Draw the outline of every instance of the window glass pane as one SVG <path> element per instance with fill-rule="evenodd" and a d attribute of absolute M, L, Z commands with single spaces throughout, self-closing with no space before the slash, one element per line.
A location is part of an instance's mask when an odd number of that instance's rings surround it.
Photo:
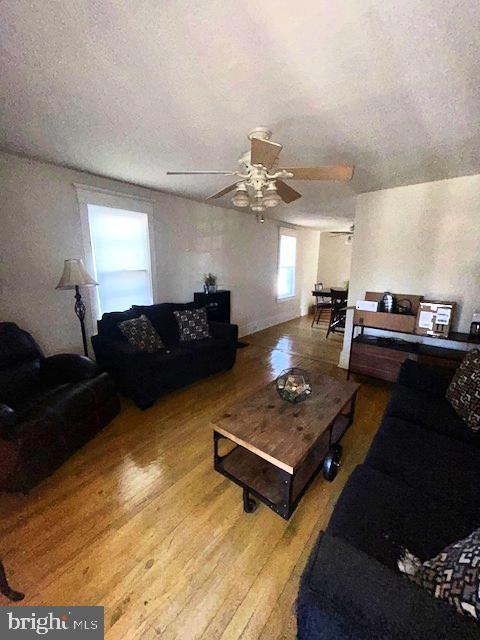
<path fill-rule="evenodd" d="M 288 266 L 293 267 L 295 266 L 296 242 L 296 237 L 283 235 L 280 238 L 280 258 L 279 262 L 280 266 L 284 267 Z"/>
<path fill-rule="evenodd" d="M 100 303 L 101 313 L 113 311 L 121 311 L 129 309 L 133 304 L 144 305 L 150 305 L 153 301 L 150 293 L 149 276 L 148 272 L 144 271 L 119 271 L 115 272 L 110 271 L 106 272 L 97 272 L 97 280 L 99 284 L 98 291 Z"/>
<path fill-rule="evenodd" d="M 94 252 L 95 264 L 99 271 L 107 271 L 149 269 L 150 263 L 148 235 L 148 216 L 144 213 L 129 211 L 94 205 L 88 205 L 90 230 Z"/>
<path fill-rule="evenodd" d="M 280 235 L 279 254 L 279 266 L 278 273 L 277 294 L 279 298 L 288 297 L 295 295 L 295 276 L 296 254 L 296 237 L 288 235 Z"/>
<path fill-rule="evenodd" d="M 96 280 L 100 283 L 97 289 L 100 317 L 103 312 L 126 310 L 133 304 L 152 304 L 151 270 L 148 225 L 148 217 L 145 213 L 130 211 L 95 205 L 88 205 L 88 215 Z"/>
<path fill-rule="evenodd" d="M 294 287 L 295 271 L 293 267 L 280 267 L 278 277 L 278 297 L 286 297 L 294 295 Z"/>

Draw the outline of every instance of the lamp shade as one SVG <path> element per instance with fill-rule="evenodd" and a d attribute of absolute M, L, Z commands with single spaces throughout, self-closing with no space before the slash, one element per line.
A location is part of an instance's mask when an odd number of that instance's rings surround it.
<path fill-rule="evenodd" d="M 77 286 L 97 286 L 98 284 L 90 275 L 84 267 L 83 260 L 79 259 L 68 259 L 64 261 L 64 270 L 56 289 L 73 289 Z"/>

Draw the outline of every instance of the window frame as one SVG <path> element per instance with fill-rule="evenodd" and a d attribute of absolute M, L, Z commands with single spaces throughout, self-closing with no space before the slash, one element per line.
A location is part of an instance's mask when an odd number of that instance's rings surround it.
<path fill-rule="evenodd" d="M 276 277 L 276 299 L 279 303 L 291 300 L 297 297 L 297 261 L 298 235 L 295 229 L 283 227 L 279 227 L 278 232 L 277 266 Z M 287 236 L 295 238 L 295 258 L 293 284 L 293 292 L 283 296 L 279 295 L 278 290 L 278 281 L 280 273 L 280 258 L 281 240 L 282 236 Z"/>
<path fill-rule="evenodd" d="M 81 184 L 74 183 L 79 207 L 84 253 L 84 259 L 87 270 L 91 273 L 95 273 L 95 267 L 89 221 L 88 205 L 94 205 L 142 213 L 147 214 L 148 226 L 148 236 L 150 260 L 151 290 L 154 304 L 158 299 L 158 284 L 156 275 L 156 264 L 154 234 L 154 201 L 149 199 Z M 97 287 L 91 287 L 84 290 L 81 295 L 88 296 L 91 325 L 95 330 L 97 320 L 101 318 Z"/>

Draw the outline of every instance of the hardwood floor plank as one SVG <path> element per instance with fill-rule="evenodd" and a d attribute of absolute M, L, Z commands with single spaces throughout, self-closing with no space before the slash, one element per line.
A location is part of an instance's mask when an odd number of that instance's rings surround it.
<path fill-rule="evenodd" d="M 324 524 L 323 519 L 319 518 L 316 522 L 311 534 L 304 547 L 301 554 L 292 571 L 284 587 L 270 613 L 262 632 L 259 636 L 259 640 L 294 640 L 296 636 L 295 612 L 295 608 L 300 578 L 312 548 Z"/>
<path fill-rule="evenodd" d="M 235 368 L 164 396 L 148 411 L 140 411 L 125 399 L 119 416 L 48 479 L 25 496 L 16 494 L 0 495 L 0 528 L 3 556 L 12 584 L 27 593 L 23 604 L 96 604 L 105 606 L 106 639 L 219 640 L 236 639 L 291 640 L 295 637 L 294 605 L 300 574 L 319 531 L 325 527 L 343 485 L 355 465 L 361 462 L 377 427 L 388 396 L 388 386 L 363 384 L 358 395 L 356 421 L 345 437 L 343 468 L 331 485 L 318 476 L 287 523 L 261 504 L 254 514 L 243 513 L 241 489 L 212 469 L 212 422 L 229 405 L 250 395 L 289 366 L 316 367 L 342 380 L 346 373 L 336 367 L 341 346 L 340 336 L 325 337 L 325 326 L 310 327 L 311 318 L 301 318 L 246 337 L 249 346 L 239 351 Z"/>

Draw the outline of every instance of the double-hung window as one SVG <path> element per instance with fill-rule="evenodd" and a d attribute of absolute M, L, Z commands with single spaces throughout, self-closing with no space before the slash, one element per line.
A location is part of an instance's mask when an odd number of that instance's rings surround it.
<path fill-rule="evenodd" d="M 96 289 L 96 317 L 99 318 L 106 312 L 126 310 L 133 305 L 149 305 L 153 303 L 152 279 L 152 263 L 150 249 L 149 216 L 151 205 L 147 203 L 134 201 L 124 197 L 97 192 L 87 192 L 77 187 L 80 203 L 83 208 L 82 221 L 85 230 L 87 263 L 99 285 Z"/>
<path fill-rule="evenodd" d="M 277 286 L 277 299 L 281 300 L 293 297 L 295 296 L 296 262 L 296 231 L 285 228 L 279 228 L 279 235 L 278 269 Z"/>
<path fill-rule="evenodd" d="M 146 213 L 117 209 L 95 205 L 88 205 L 88 215 L 95 275 L 99 284 L 98 293 L 99 313 L 125 310 L 134 304 L 148 305 L 153 303 L 148 224 L 148 217 Z"/>

